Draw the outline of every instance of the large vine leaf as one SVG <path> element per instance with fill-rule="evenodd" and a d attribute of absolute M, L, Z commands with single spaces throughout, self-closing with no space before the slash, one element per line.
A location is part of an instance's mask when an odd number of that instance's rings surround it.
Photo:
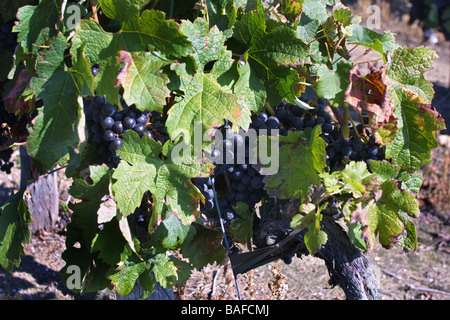
<path fill-rule="evenodd" d="M 139 10 L 144 2 L 140 1 L 137 5 L 130 0 L 121 1 L 102 1 L 102 6 L 107 7 L 106 13 L 109 17 L 117 19 L 122 23 L 122 28 L 119 32 L 111 33 L 104 31 L 100 25 L 94 21 L 83 20 L 77 25 L 73 39 L 72 51 L 85 44 L 86 48 L 86 57 L 91 65 L 99 64 L 99 72 L 95 80 L 95 88 L 99 96 L 106 95 L 110 102 L 120 106 L 119 101 L 120 83 L 125 91 L 124 100 L 129 105 L 136 103 L 136 107 L 141 110 L 155 110 L 161 112 L 164 104 L 164 100 L 169 94 L 167 87 L 167 78 L 163 76 L 160 80 L 156 75 L 160 75 L 159 69 L 166 63 L 150 55 L 144 53 L 149 47 L 159 50 L 168 56 L 184 56 L 192 52 L 192 45 L 179 30 L 179 25 L 172 21 L 166 20 L 163 12 L 151 10 L 146 10 L 139 16 Z M 123 6 L 129 7 L 131 11 L 123 12 Z M 125 64 L 126 68 L 120 68 Z"/>
<path fill-rule="evenodd" d="M 286 137 L 280 136 L 279 151 L 281 167 L 277 173 L 271 176 L 265 177 L 266 183 L 265 188 L 268 192 L 268 194 L 277 198 L 294 199 L 298 199 L 305 200 L 308 193 L 314 185 L 318 186 L 321 182 L 320 175 L 325 167 L 325 151 L 326 143 L 320 136 L 321 131 L 320 126 L 316 126 L 314 129 L 290 134 Z"/>
<path fill-rule="evenodd" d="M 189 242 L 185 242 L 182 247 L 181 252 L 184 257 L 188 258 L 193 267 L 199 269 L 205 266 L 209 263 L 213 263 L 215 262 L 220 263 L 226 258 L 226 251 L 223 245 L 222 246 L 223 237 L 222 233 L 217 231 L 211 230 L 196 225 L 196 232 L 193 238 Z"/>
<path fill-rule="evenodd" d="M 21 259 L 20 256 L 24 254 L 23 244 L 28 243 L 31 235 L 29 228 L 29 224 L 33 221 L 31 214 L 23 197 L 26 188 L 23 188 L 16 193 L 12 194 L 6 202 L 1 208 L 0 223 L 0 265 L 11 273 L 14 266 L 19 267 Z"/>
<path fill-rule="evenodd" d="M 249 114 L 244 118 L 241 107 L 238 102 L 237 98 L 234 94 L 226 92 L 222 86 L 213 78 L 215 77 L 208 74 L 197 73 L 189 84 L 185 91 L 185 95 L 182 101 L 176 104 L 170 109 L 166 123 L 167 128 L 172 137 L 175 138 L 181 133 L 185 133 L 194 132 L 194 124 L 200 125 L 204 132 L 211 128 L 222 126 L 225 118 L 237 125 L 244 127 L 248 127 L 249 123 Z"/>
<path fill-rule="evenodd" d="M 88 183 L 85 179 L 75 178 L 73 183 L 68 192 L 74 197 L 83 201 L 69 205 L 73 212 L 68 228 L 73 230 L 77 229 L 82 230 L 82 237 L 78 239 L 78 235 L 74 238 L 68 236 L 66 240 L 68 246 L 73 246 L 74 243 L 78 242 L 82 245 L 87 245 L 90 249 L 91 245 L 91 242 L 98 230 L 98 217 L 100 209 L 100 206 L 103 202 L 103 197 L 109 194 L 109 189 L 111 178 L 111 171 L 105 166 L 90 166 L 89 169 L 90 174 Z"/>
<path fill-rule="evenodd" d="M 431 103 L 434 96 L 434 92 L 432 83 L 426 80 L 424 75 L 427 71 L 431 70 L 433 61 L 437 58 L 436 52 L 428 48 L 423 47 L 415 48 L 400 47 L 393 53 L 392 60 L 387 70 L 387 75 L 389 80 L 396 92 L 405 91 L 416 96 L 421 97 L 421 103 Z M 403 102 L 401 98 L 399 102 Z"/>
<path fill-rule="evenodd" d="M 92 270 L 91 262 L 97 254 L 101 241 L 95 244 L 98 239 L 101 205 L 104 201 L 104 197 L 109 194 L 109 189 L 111 178 L 111 171 L 105 166 L 89 166 L 89 176 L 84 179 L 75 177 L 69 191 L 70 195 L 79 200 L 77 203 L 70 203 L 69 206 L 72 211 L 71 220 L 67 226 L 66 245 L 67 248 L 61 257 L 67 264 L 61 269 L 60 274 L 65 284 L 71 274 L 67 272 L 67 268 L 74 265 L 80 268 L 80 275 L 83 281 L 82 288 L 76 290 L 81 291 L 86 289 L 95 290 L 95 285 L 89 281 L 96 281 L 97 277 L 91 275 L 91 273 L 99 272 L 105 266 L 100 266 Z M 121 250 L 117 247 L 108 253 L 102 252 L 102 262 L 111 262 L 114 258 L 116 250 Z M 116 244 L 121 243 L 120 248 L 123 249 L 124 240 L 120 236 L 113 242 Z M 101 237 L 107 235 L 111 230 L 109 225 Z M 104 282 L 104 271 L 101 278 Z"/>
<path fill-rule="evenodd" d="M 194 163 L 184 163 L 172 157 L 173 143 L 168 141 L 164 146 L 147 136 L 139 137 L 137 133 L 131 132 L 123 137 L 123 147 L 117 151 L 122 160 L 113 175 L 114 181 L 112 188 L 118 208 L 124 216 L 128 216 L 139 206 L 146 191 L 150 191 L 156 198 L 170 207 L 172 211 L 183 223 L 188 224 L 192 222 L 198 214 L 199 202 L 201 198 L 201 192 L 188 180 L 194 177 L 207 176 L 211 175 L 211 165 L 205 165 Z M 161 156 L 167 159 L 162 160 Z"/>
<path fill-rule="evenodd" d="M 319 96 L 329 100 L 332 105 L 337 106 L 342 105 L 345 99 L 345 92 L 348 87 L 349 83 L 349 72 L 353 66 L 350 63 L 340 62 L 336 64 L 335 70 L 330 70 L 327 66 L 323 64 L 318 66 L 317 76 L 318 74 L 319 78 L 316 83 L 316 91 Z"/>
<path fill-rule="evenodd" d="M 150 106 L 152 110 L 162 111 L 166 102 L 166 98 L 171 94 L 167 86 L 169 81 L 167 75 L 161 72 L 162 67 L 171 63 L 171 61 L 163 58 L 155 53 L 145 52 L 136 52 L 130 53 L 126 51 L 119 51 L 119 60 L 122 61 L 123 66 L 117 78 L 116 84 L 120 84 L 127 89 L 123 95 L 123 99 L 130 105 L 135 104 L 138 108 L 142 109 L 146 106 Z"/>
<path fill-rule="evenodd" d="M 279 104 L 282 99 L 286 99 L 295 104 L 295 98 L 301 93 L 296 89 L 295 85 L 301 81 L 300 76 L 288 65 L 296 66 L 309 58 L 307 45 L 301 40 L 297 36 L 295 31 L 286 27 L 280 26 L 267 30 L 265 14 L 260 12 L 249 12 L 236 22 L 233 37 L 246 47 L 245 58 L 246 62 L 250 64 L 251 72 L 257 75 L 261 80 L 266 88 L 268 102 L 274 105 Z"/>
<path fill-rule="evenodd" d="M 167 249 L 173 250 L 179 248 L 183 243 L 191 238 L 195 232 L 194 228 L 191 224 L 189 226 L 182 224 L 182 222 L 172 214 L 168 213 L 165 218 L 152 234 L 150 241 L 155 247 L 162 246 Z"/>
<path fill-rule="evenodd" d="M 45 168 L 50 168 L 61 159 L 68 155 L 68 146 L 75 144 L 79 139 L 77 128 L 78 128 L 80 107 L 78 101 L 79 89 L 72 73 L 59 68 L 45 84 L 40 96 L 44 102 L 44 106 L 40 109 L 33 126 L 30 131 L 30 136 L 28 140 L 27 147 L 29 154 Z"/>
<path fill-rule="evenodd" d="M 80 93 L 90 94 L 93 89 L 93 77 L 90 72 L 90 68 L 83 54 L 83 46 L 73 53 L 78 57 L 76 62 L 69 70 L 64 64 L 64 53 L 67 47 L 67 42 L 60 32 L 56 37 L 46 40 L 46 50 L 42 50 L 37 53 L 36 68 L 36 75 L 31 79 L 30 88 L 38 98 L 43 100 L 44 106 L 38 110 L 39 112 L 30 131 L 27 147 L 30 154 L 41 167 L 48 169 L 68 155 L 68 146 L 74 145 L 79 140 L 78 129 L 80 108 L 78 98 Z"/>
<path fill-rule="evenodd" d="M 200 124 L 203 133 L 212 128 L 221 126 L 226 119 L 243 128 L 248 128 L 250 121 L 250 110 L 252 106 L 241 102 L 231 90 L 230 83 L 235 81 L 233 76 L 229 77 L 227 74 L 233 66 L 231 58 L 231 52 L 227 50 L 224 44 L 226 38 L 215 26 L 210 29 L 206 20 L 199 18 L 193 22 L 183 21 L 181 29 L 192 43 L 194 48 L 194 53 L 190 56 L 194 62 L 193 74 L 189 73 L 185 67 L 179 65 L 173 66 L 182 80 L 179 89 L 184 92 L 184 97 L 169 110 L 166 125 L 169 133 L 174 140 L 180 133 L 194 132 L 194 125 Z M 214 64 L 208 73 L 204 67 L 210 63 Z"/>
<path fill-rule="evenodd" d="M 383 34 L 378 33 L 370 29 L 355 24 L 351 27 L 353 27 L 353 32 L 347 36 L 347 40 L 350 44 L 361 45 L 381 53 L 383 55 L 385 62 L 387 59 L 387 54 L 390 53 L 392 54 L 398 46 L 395 40 L 394 34 L 390 32 L 386 32 Z"/>
<path fill-rule="evenodd" d="M 59 9 L 56 2 L 52 0 L 41 0 L 38 5 L 34 6 L 28 5 L 20 8 L 17 13 L 19 23 L 15 26 L 13 31 L 18 32 L 18 41 L 21 45 L 26 53 L 36 53 L 40 47 L 35 45 L 43 40 L 44 33 L 49 33 L 49 29 L 51 30 L 50 35 L 54 34 L 54 28 L 59 18 Z"/>
<path fill-rule="evenodd" d="M 401 240 L 403 244 L 407 243 L 408 245 L 404 250 L 414 249 L 417 243 L 415 228 L 411 228 L 410 221 L 406 216 L 417 217 L 419 214 L 419 204 L 416 198 L 408 191 L 402 191 L 398 190 L 395 181 L 388 181 L 383 184 L 381 188 L 381 194 L 379 199 L 368 207 L 367 213 L 369 216 L 369 229 L 372 239 L 369 243 L 374 243 L 374 239 L 378 235 L 380 244 L 385 247 L 390 248 Z M 406 223 L 408 228 L 404 228 Z"/>
<path fill-rule="evenodd" d="M 389 91 L 392 101 L 397 105 L 394 115 L 398 121 L 397 125 L 398 130 L 392 142 L 387 146 L 386 155 L 388 158 L 392 158 L 405 170 L 411 173 L 417 171 L 420 167 L 429 163 L 431 154 L 431 149 L 437 147 L 437 141 L 434 132 L 445 128 L 445 124 L 444 120 L 436 110 L 429 104 L 434 94 L 431 83 L 426 80 L 423 74 L 431 68 L 431 63 L 437 56 L 431 49 L 423 48 L 409 48 L 403 47 L 394 52 L 392 61 L 387 70 L 387 76 L 393 87 Z"/>
<path fill-rule="evenodd" d="M 328 238 L 327 234 L 321 229 L 320 223 L 322 219 L 322 215 L 320 212 L 322 208 L 316 208 L 315 204 L 307 203 L 303 203 L 300 207 L 300 211 L 304 213 L 295 215 L 291 222 L 291 227 L 297 229 L 301 230 L 306 228 L 309 230 L 305 233 L 304 238 L 305 244 L 309 252 L 313 254 L 316 252 L 327 242 Z"/>

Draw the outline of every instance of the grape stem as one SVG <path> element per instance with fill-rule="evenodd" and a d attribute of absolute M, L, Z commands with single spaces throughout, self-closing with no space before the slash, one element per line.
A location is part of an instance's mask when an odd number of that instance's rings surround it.
<path fill-rule="evenodd" d="M 27 181 L 27 184 L 29 184 L 38 180 L 54 173 L 60 170 L 64 169 L 69 165 L 65 165 L 58 168 L 52 170 L 35 178 L 31 179 Z"/>
<path fill-rule="evenodd" d="M 95 20 L 98 24 L 99 22 L 99 21 L 97 13 L 97 6 L 95 5 L 93 0 L 91 0 L 91 7 L 93 14 L 94 22 Z"/>

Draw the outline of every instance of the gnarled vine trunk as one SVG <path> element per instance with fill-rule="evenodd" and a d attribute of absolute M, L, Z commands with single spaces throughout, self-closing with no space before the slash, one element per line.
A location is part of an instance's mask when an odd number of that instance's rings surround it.
<path fill-rule="evenodd" d="M 341 286 L 348 300 L 374 300 L 381 299 L 379 282 L 377 278 L 376 269 L 365 254 L 358 249 L 352 244 L 343 228 L 338 224 L 334 218 L 328 215 L 324 215 L 320 227 L 328 235 L 328 241 L 314 256 L 325 261 L 330 277 L 330 284 Z M 303 239 L 307 230 L 291 232 L 290 223 L 292 216 L 298 213 L 299 203 L 295 201 L 268 199 L 260 209 L 260 219 L 255 220 L 254 231 L 254 243 L 258 249 L 252 252 L 241 254 L 231 258 L 235 273 L 244 273 L 253 268 L 278 259 L 295 255 L 299 256 L 309 254 Z"/>

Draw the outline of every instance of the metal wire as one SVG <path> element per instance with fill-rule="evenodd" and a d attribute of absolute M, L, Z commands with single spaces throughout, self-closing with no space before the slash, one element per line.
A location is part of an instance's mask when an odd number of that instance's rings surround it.
<path fill-rule="evenodd" d="M 225 245 L 229 257 L 231 254 L 230 246 L 229 243 L 228 238 L 226 234 L 225 229 L 222 218 L 219 205 L 215 188 L 215 181 L 213 181 L 212 186 L 214 194 L 214 199 L 215 201 L 218 214 L 222 232 L 223 234 Z M 236 287 L 239 301 L 240 300 L 242 300 L 241 294 L 237 278 L 237 275 L 233 272 Z"/>

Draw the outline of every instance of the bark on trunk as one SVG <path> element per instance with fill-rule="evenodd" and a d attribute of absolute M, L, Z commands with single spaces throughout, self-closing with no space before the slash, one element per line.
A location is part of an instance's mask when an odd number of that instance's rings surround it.
<path fill-rule="evenodd" d="M 53 173 L 39 179 L 28 184 L 27 189 L 29 196 L 25 198 L 34 221 L 30 226 L 30 229 L 33 234 L 40 230 L 44 230 L 48 232 L 53 232 L 59 217 L 59 196 L 58 192 L 56 174 Z M 38 173 L 33 174 L 32 163 L 32 158 L 27 153 L 25 147 L 20 147 L 21 171 L 21 185 L 26 185 L 28 181 L 34 178 Z"/>

